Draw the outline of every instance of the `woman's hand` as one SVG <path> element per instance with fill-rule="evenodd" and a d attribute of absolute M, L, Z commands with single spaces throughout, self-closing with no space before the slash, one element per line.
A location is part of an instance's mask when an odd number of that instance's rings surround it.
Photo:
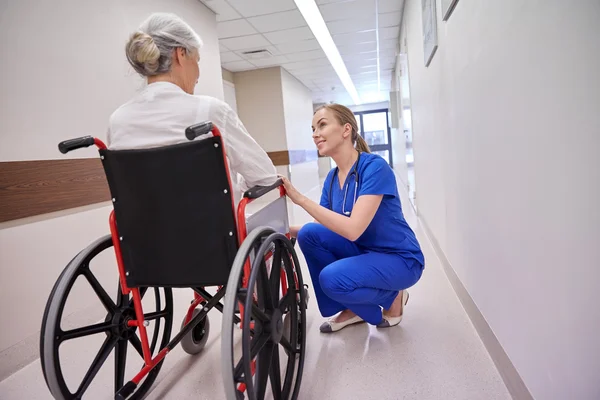
<path fill-rule="evenodd" d="M 282 176 L 280 176 L 283 182 L 286 191 L 286 195 L 296 204 L 300 204 L 305 197 L 305 196 L 300 193 L 291 183 L 286 177 Z"/>

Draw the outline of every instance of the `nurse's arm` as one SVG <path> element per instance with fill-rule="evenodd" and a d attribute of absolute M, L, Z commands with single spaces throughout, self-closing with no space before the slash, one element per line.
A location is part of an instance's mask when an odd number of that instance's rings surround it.
<path fill-rule="evenodd" d="M 339 214 L 324 207 L 304 196 L 298 200 L 298 204 L 310 214 L 317 221 L 332 231 L 351 241 L 355 241 L 362 235 L 373 219 L 382 200 L 383 195 L 362 195 L 357 200 L 354 206 L 350 217 Z"/>

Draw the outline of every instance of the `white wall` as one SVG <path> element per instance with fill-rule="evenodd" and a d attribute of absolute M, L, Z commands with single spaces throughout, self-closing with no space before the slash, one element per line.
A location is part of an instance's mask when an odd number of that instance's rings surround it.
<path fill-rule="evenodd" d="M 600 2 L 593 0 L 567 2 L 560 0 L 511 0 L 480 2 L 460 0 L 448 23 L 441 22 L 438 2 L 439 48 L 428 69 L 424 65 L 420 0 L 407 0 L 404 19 L 407 29 L 419 211 L 432 230 L 450 262 L 536 399 L 600 399 L 600 356 L 598 290 L 600 279 L 600 156 L 600 80 L 597 73 L 600 69 Z"/>
<path fill-rule="evenodd" d="M 312 135 L 312 124 L 313 108 L 311 92 L 308 88 L 283 68 L 281 72 L 284 109 L 285 113 L 285 131 L 289 150 L 315 151 L 315 157 L 318 157 Z M 319 158 L 310 161 L 290 165 L 290 178 L 296 188 L 311 199 L 320 199 Z M 301 207 L 294 205 L 291 211 L 295 221 L 310 221 L 311 217 Z"/>
<path fill-rule="evenodd" d="M 223 80 L 224 101 L 237 113 L 237 107 L 236 94 L 235 85 L 229 81 Z"/>
<path fill-rule="evenodd" d="M 311 126 L 313 109 L 310 91 L 304 85 L 282 68 L 277 67 L 254 70 L 234 73 L 235 90 L 239 116 L 249 132 L 255 139 L 267 152 L 305 150 L 315 149 L 312 139 Z M 313 161 L 285 166 L 276 166 L 279 174 L 290 177 L 297 189 L 309 196 L 311 191 L 318 190 L 319 180 L 318 161 Z M 290 212 L 295 213 L 299 212 L 296 207 L 292 207 Z"/>
<path fill-rule="evenodd" d="M 143 83 L 128 66 L 124 53 L 124 46 L 129 36 L 150 13 L 160 11 L 173 12 L 183 17 L 201 36 L 205 45 L 202 51 L 201 72 L 197 92 L 223 98 L 223 92 L 215 15 L 197 0 L 112 0 L 97 2 L 58 0 L 52 1 L 30 0 L 2 2 L 0 17 L 0 53 L 3 61 L 0 76 L 0 161 L 66 158 L 57 151 L 58 142 L 67 138 L 90 135 L 104 139 L 108 119 L 113 110 L 132 96 Z M 0 315 L 11 320 L 10 327 L 4 325 L 0 332 L 0 380 L 18 367 L 38 356 L 39 330 L 44 306 L 54 282 L 68 261 L 87 244 L 108 232 L 108 215 L 110 207 L 100 205 L 60 213 L 0 224 Z M 74 152 L 69 158 L 97 157 L 98 153 L 92 149 Z M 116 272 L 116 265 L 112 262 L 107 265 L 107 274 Z M 82 298 L 82 308 L 87 302 Z"/>
<path fill-rule="evenodd" d="M 196 92 L 223 98 L 215 15 L 197 0 L 144 0 L 88 2 L 62 0 L 52 1 L 7 1 L 0 16 L 0 48 L 4 59 L 13 62 L 3 62 L 0 77 L 1 106 L 0 111 L 0 161 L 64 158 L 57 150 L 57 141 L 75 136 L 92 135 L 104 139 L 109 115 L 121 104 L 129 99 L 143 83 L 129 66 L 125 57 L 124 48 L 129 36 L 152 12 L 163 11 L 173 12 L 181 16 L 200 34 L 204 43 L 200 66 L 201 74 Z M 81 150 L 71 157 L 96 156 L 95 150 Z"/>
<path fill-rule="evenodd" d="M 286 137 L 289 150 L 315 151 L 315 156 L 318 156 L 314 142 L 312 138 L 312 119 L 313 113 L 311 93 L 309 89 L 284 69 L 281 69 L 281 73 Z M 290 165 L 291 177 L 297 189 L 304 193 L 314 190 L 319 184 L 319 174 L 318 159 L 298 164 L 294 164 Z"/>
<path fill-rule="evenodd" d="M 392 114 L 392 118 L 397 118 L 396 128 L 391 128 L 392 140 L 392 148 L 394 168 L 395 172 L 401 179 L 406 188 L 410 190 L 408 175 L 408 167 L 406 159 L 407 151 L 407 139 L 404 130 L 410 129 L 410 122 L 405 120 L 403 112 L 403 107 L 410 107 L 408 87 L 408 75 L 409 73 L 407 65 L 406 57 L 397 53 L 392 82 L 392 90 L 399 93 L 391 93 L 396 96 L 396 101 L 390 102 L 390 106 L 396 108 Z M 401 40 L 399 44 L 400 53 L 406 54 L 406 49 Z M 406 30 L 406 26 L 402 26 L 402 30 Z"/>
<path fill-rule="evenodd" d="M 223 79 L 223 84 L 224 100 L 237 114 L 237 106 L 236 93 L 234 81 L 234 77 L 233 73 L 221 67 Z"/>
<path fill-rule="evenodd" d="M 282 92 L 281 67 L 261 69 L 234 73 L 234 79 L 238 111 L 238 115 L 250 134 L 266 152 L 287 150 L 287 144 L 285 132 L 285 123 Z"/>

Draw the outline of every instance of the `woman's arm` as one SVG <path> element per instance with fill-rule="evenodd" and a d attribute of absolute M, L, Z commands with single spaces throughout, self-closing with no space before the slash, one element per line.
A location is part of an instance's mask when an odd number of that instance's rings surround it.
<path fill-rule="evenodd" d="M 327 228 L 351 241 L 357 240 L 364 232 L 372 220 L 382 200 L 383 195 L 364 195 L 359 197 L 354 206 L 350 217 L 339 214 L 324 207 L 311 200 L 296 190 L 287 178 L 282 177 L 288 197 L 305 210 L 315 219 Z"/>
<path fill-rule="evenodd" d="M 291 237 L 297 237 L 298 235 L 299 230 L 303 227 L 299 225 L 294 225 L 289 227 Z"/>
<path fill-rule="evenodd" d="M 226 103 L 217 100 L 213 110 L 213 115 L 217 116 L 221 121 L 222 127 L 218 126 L 222 131 L 224 140 L 228 150 L 227 155 L 232 168 L 243 177 L 246 184 L 249 188 L 257 185 L 262 186 L 268 186 L 273 184 L 277 179 L 277 173 L 274 164 L 266 153 L 247 131 L 245 127 L 235 112 Z"/>

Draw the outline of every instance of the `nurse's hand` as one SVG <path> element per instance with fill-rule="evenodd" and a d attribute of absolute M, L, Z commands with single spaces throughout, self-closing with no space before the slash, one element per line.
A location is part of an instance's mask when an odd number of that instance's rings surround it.
<path fill-rule="evenodd" d="M 286 177 L 280 176 L 283 182 L 284 186 L 285 187 L 287 196 L 296 204 L 297 204 L 301 203 L 305 196 L 300 193 L 291 183 Z"/>

